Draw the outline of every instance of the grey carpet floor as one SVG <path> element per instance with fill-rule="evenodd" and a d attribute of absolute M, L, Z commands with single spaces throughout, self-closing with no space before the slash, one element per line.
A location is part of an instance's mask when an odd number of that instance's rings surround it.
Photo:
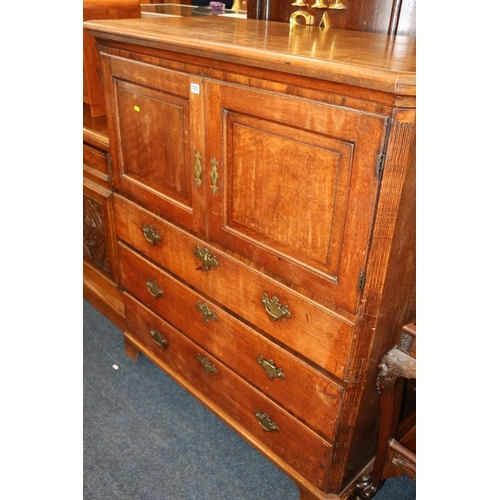
<path fill-rule="evenodd" d="M 299 492 L 293 481 L 253 448 L 144 356 L 134 363 L 124 352 L 122 332 L 86 301 L 83 303 L 83 500 L 90 500 L 294 500 L 299 498 Z M 374 498 L 378 500 L 412 500 L 416 498 L 416 484 L 405 477 L 389 479 Z"/>

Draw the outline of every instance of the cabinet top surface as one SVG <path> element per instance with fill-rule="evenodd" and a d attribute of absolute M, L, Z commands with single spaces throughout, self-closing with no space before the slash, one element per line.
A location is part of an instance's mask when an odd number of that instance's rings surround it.
<path fill-rule="evenodd" d="M 339 82 L 404 95 L 416 95 L 416 38 L 336 29 L 325 29 L 314 26 L 292 25 L 285 23 L 258 21 L 251 19 L 220 18 L 214 17 L 176 17 L 88 21 L 83 24 L 97 38 L 111 40 L 225 61 L 244 65 Z"/>

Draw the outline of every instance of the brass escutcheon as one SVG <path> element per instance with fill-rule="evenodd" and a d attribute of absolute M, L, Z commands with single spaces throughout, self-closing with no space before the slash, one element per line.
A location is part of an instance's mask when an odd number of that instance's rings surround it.
<path fill-rule="evenodd" d="M 195 163 L 194 167 L 195 175 L 195 182 L 198 187 L 200 187 L 202 183 L 201 174 L 202 176 L 201 155 L 198 150 L 194 155 L 195 157 Z"/>
<path fill-rule="evenodd" d="M 156 298 L 158 298 L 164 295 L 164 293 L 160 286 L 157 284 L 155 280 L 148 280 L 146 283 L 148 289 L 151 294 Z"/>
<path fill-rule="evenodd" d="M 285 378 L 281 368 L 276 368 L 274 361 L 270 359 L 266 360 L 264 358 L 261 354 L 257 360 L 257 361 L 263 368 L 265 370 L 267 375 L 270 380 L 277 378 L 284 380 Z"/>
<path fill-rule="evenodd" d="M 161 241 L 161 238 L 158 232 L 154 229 L 152 225 L 147 226 L 146 224 L 143 224 L 142 230 L 145 238 L 152 246 L 157 242 Z"/>
<path fill-rule="evenodd" d="M 213 364 L 209 361 L 207 357 L 204 357 L 200 354 L 198 354 L 196 358 L 202 365 L 206 373 L 208 374 L 212 373 L 217 374 L 218 372 L 214 364 Z"/>
<path fill-rule="evenodd" d="M 209 250 L 205 247 L 201 250 L 199 246 L 196 246 L 194 253 L 201 261 L 203 270 L 208 270 L 213 267 L 215 268 L 220 267 L 216 257 L 210 254 Z"/>
<path fill-rule="evenodd" d="M 279 432 L 279 429 L 276 423 L 271 421 L 270 416 L 266 413 L 261 413 L 257 408 L 254 413 L 256 416 L 262 428 L 267 432 L 276 431 L 274 432 Z"/>
<path fill-rule="evenodd" d="M 160 347 L 168 348 L 168 343 L 165 338 L 161 335 L 159 331 L 151 328 L 150 333 L 154 342 Z"/>
<path fill-rule="evenodd" d="M 195 306 L 197 310 L 201 313 L 205 321 L 205 322 L 209 322 L 210 320 L 214 321 L 218 321 L 218 318 L 215 312 L 211 311 L 206 303 L 202 304 L 198 301 L 197 302 Z"/>
<path fill-rule="evenodd" d="M 218 192 L 218 188 L 217 184 L 219 176 L 217 169 L 218 165 L 218 161 L 214 157 L 211 161 L 211 175 L 210 173 L 211 179 L 211 188 L 213 192 L 214 195 Z"/>
<path fill-rule="evenodd" d="M 287 318 L 287 319 L 291 317 L 291 314 L 288 309 L 288 305 L 282 306 L 280 303 L 278 298 L 274 295 L 270 300 L 265 292 L 261 300 L 265 307 L 266 312 L 270 315 L 271 318 L 275 321 L 283 317 Z"/>

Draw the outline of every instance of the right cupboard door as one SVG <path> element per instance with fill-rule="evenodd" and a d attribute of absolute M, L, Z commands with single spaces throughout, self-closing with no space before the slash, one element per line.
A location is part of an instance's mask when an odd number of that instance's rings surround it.
<path fill-rule="evenodd" d="M 211 184 L 208 194 L 209 237 L 234 252 L 354 314 L 358 304 L 360 276 L 364 268 L 378 191 L 377 160 L 383 149 L 388 123 L 387 117 L 304 99 L 210 81 L 205 81 L 205 110 L 207 118 L 206 155 L 210 162 Z"/>

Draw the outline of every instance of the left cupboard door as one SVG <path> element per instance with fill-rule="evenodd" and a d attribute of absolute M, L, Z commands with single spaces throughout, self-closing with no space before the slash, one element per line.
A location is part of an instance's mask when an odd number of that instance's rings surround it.
<path fill-rule="evenodd" d="M 194 231 L 204 232 L 206 225 L 205 194 L 203 104 L 203 80 L 186 74 L 122 58 L 101 54 L 108 110 L 110 141 L 113 160 L 113 179 L 116 190 L 129 195 L 150 208 L 158 211 L 168 218 Z"/>

